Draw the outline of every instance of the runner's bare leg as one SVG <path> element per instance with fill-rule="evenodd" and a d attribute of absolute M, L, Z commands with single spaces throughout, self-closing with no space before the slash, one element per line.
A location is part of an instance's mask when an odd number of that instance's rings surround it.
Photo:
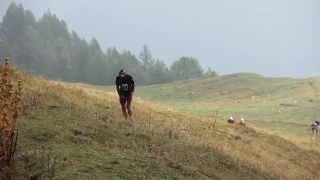
<path fill-rule="evenodd" d="M 127 100 L 126 106 L 128 114 L 131 120 L 132 116 L 132 112 L 131 108 L 132 96 L 129 96 Z"/>
<path fill-rule="evenodd" d="M 125 97 L 121 96 L 123 97 L 120 97 L 120 101 L 122 112 L 123 115 L 126 120 L 128 117 L 128 115 L 126 109 L 126 101 Z"/>

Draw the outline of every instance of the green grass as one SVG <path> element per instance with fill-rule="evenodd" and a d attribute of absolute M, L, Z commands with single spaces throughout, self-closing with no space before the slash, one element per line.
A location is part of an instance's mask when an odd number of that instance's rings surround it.
<path fill-rule="evenodd" d="M 22 120 L 21 129 L 23 135 L 19 145 L 21 149 L 34 149 L 35 145 L 40 145 L 53 150 L 55 155 L 59 157 L 59 162 L 57 179 L 104 179 L 108 178 L 117 179 L 166 179 L 166 177 L 175 178 L 181 178 L 184 176 L 175 170 L 156 160 L 151 158 L 152 153 L 148 153 L 147 147 L 150 141 L 156 141 L 157 143 L 166 144 L 166 139 L 159 139 L 153 140 L 148 133 L 140 133 L 141 131 L 135 130 L 122 121 L 111 124 L 83 118 L 80 113 L 73 113 L 67 112 L 63 109 L 55 109 L 53 110 L 41 108 L 28 116 L 26 120 Z M 90 124 L 87 120 L 94 121 L 94 124 Z"/>
<path fill-rule="evenodd" d="M 168 127 L 160 124 L 170 120 L 168 114 L 156 113 L 145 104 L 143 110 L 134 109 L 141 112 L 135 118 L 135 122 L 131 123 L 121 118 L 120 111 L 115 97 L 105 93 L 78 86 L 59 84 L 52 82 L 31 80 L 25 90 L 24 103 L 27 111 L 19 119 L 19 140 L 16 165 L 17 169 L 17 174 L 28 179 L 33 176 L 37 176 L 42 179 L 64 179 L 68 180 L 107 179 L 215 179 L 275 179 L 276 175 L 270 175 L 244 160 L 238 160 L 212 147 L 192 143 L 186 138 L 177 134 L 174 130 L 172 136 L 168 134 Z M 30 97 L 37 98 L 37 103 L 33 104 L 28 101 Z M 45 167 L 55 160 L 56 165 L 49 168 Z M 148 116 L 149 112 L 152 117 L 151 125 Z M 179 116 L 172 114 L 172 117 L 183 118 Z M 199 162 L 199 158 L 205 158 Z"/>
<path fill-rule="evenodd" d="M 309 140 L 310 133 L 308 128 L 312 120 L 320 118 L 320 83 L 319 79 L 266 78 L 259 75 L 246 73 L 236 74 L 198 80 L 183 81 L 169 84 L 139 87 L 137 91 L 137 95 L 143 98 L 156 103 L 162 104 L 164 108 L 170 107 L 179 111 L 191 113 L 202 116 L 213 117 L 217 112 L 221 119 L 226 119 L 231 116 L 233 116 L 239 119 L 243 117 L 251 123 L 258 127 L 270 130 L 280 135 L 294 139 L 303 137 L 304 141 Z"/>
<path fill-rule="evenodd" d="M 276 136 L 265 134 L 251 128 L 232 126 L 220 121 L 212 127 L 212 119 L 195 116 L 191 114 L 165 110 L 165 106 L 160 107 L 154 104 L 136 98 L 134 102 L 134 122 L 130 123 L 122 118 L 117 98 L 114 94 L 99 90 L 89 85 L 71 84 L 60 82 L 53 82 L 25 77 L 25 85 L 23 103 L 27 110 L 19 117 L 19 139 L 16 164 L 18 174 L 28 179 L 42 172 L 41 179 L 64 179 L 68 180 L 107 179 L 170 179 L 242 179 L 246 180 L 271 179 L 312 179 L 320 176 L 317 170 L 320 165 L 320 154 L 316 151 L 307 151 L 290 142 Z M 57 162 L 55 166 L 51 166 L 54 159 Z M 197 103 L 211 103 L 202 101 Z M 52 168 L 47 168 L 48 164 Z"/>
<path fill-rule="evenodd" d="M 219 179 L 226 177 L 241 179 L 274 179 L 271 175 L 263 174 L 252 167 L 244 164 L 240 168 L 237 162 L 229 157 L 213 149 L 206 147 L 191 145 L 180 140 L 164 138 L 163 134 L 152 133 L 138 128 L 134 129 L 125 122 L 120 120 L 111 124 L 106 124 L 102 122 L 91 125 L 87 122 L 78 114 L 69 113 L 61 109 L 51 110 L 42 108 L 28 115 L 24 121 L 23 119 L 20 127 L 22 136 L 19 142 L 19 149 L 27 150 L 31 151 L 40 145 L 53 151 L 54 156 L 58 156 L 55 179 L 73 179 L 77 180 L 98 179 L 192 179 Z M 197 156 L 195 153 L 200 154 L 204 154 L 208 160 L 204 160 L 207 164 L 200 165 L 192 159 Z M 158 155 L 150 149 L 151 146 L 158 147 L 168 154 Z M 36 168 L 30 173 L 37 173 Z M 179 154 L 179 150 L 184 152 Z"/>

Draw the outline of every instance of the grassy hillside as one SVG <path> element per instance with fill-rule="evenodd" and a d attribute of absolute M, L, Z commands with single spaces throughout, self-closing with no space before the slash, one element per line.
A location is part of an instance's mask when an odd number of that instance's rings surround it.
<path fill-rule="evenodd" d="M 312 120 L 320 117 L 320 80 L 315 78 L 309 79 L 271 78 L 266 78 L 259 75 L 247 73 L 236 74 L 198 80 L 183 81 L 170 84 L 150 86 L 139 88 L 137 92 L 139 96 L 154 102 L 166 105 L 163 107 L 171 107 L 183 112 L 190 112 L 194 114 L 213 117 L 217 112 L 220 118 L 225 119 L 230 116 L 234 116 L 239 119 L 243 117 L 255 125 L 264 129 L 271 130 L 277 134 L 283 136 L 302 142 L 309 142 L 310 138 L 310 132 L 308 127 Z"/>
<path fill-rule="evenodd" d="M 71 179 L 75 180 L 100 179 L 243 179 L 264 179 L 268 180 L 273 179 L 313 179 L 320 176 L 320 153 L 313 151 L 306 151 L 281 138 L 261 133 L 249 128 L 228 125 L 221 122 L 213 124 L 211 119 L 195 117 L 191 115 L 160 109 L 155 105 L 136 99 L 134 106 L 135 117 L 133 122 L 126 121 L 121 117 L 117 99 L 114 94 L 94 89 L 87 85 L 71 84 L 36 79 L 24 74 L 24 97 L 23 102 L 26 109 L 19 119 L 19 140 L 17 158 L 17 173 L 24 177 L 40 177 L 44 179 Z"/>

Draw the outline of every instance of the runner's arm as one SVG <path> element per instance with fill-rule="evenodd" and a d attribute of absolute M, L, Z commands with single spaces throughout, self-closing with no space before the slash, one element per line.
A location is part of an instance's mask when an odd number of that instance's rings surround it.
<path fill-rule="evenodd" d="M 132 90 L 132 94 L 135 90 L 135 83 L 132 77 L 131 77 Z"/>
<path fill-rule="evenodd" d="M 119 86 L 120 86 L 119 78 L 117 77 L 115 82 L 116 88 L 118 95 L 120 95 L 120 90 Z"/>

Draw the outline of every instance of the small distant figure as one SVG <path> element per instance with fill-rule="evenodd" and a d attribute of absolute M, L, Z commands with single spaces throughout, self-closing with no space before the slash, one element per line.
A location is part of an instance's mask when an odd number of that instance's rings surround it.
<path fill-rule="evenodd" d="M 318 135 L 320 132 L 320 121 L 317 120 L 315 121 L 311 124 L 312 133 L 316 135 Z"/>
<path fill-rule="evenodd" d="M 233 117 L 231 116 L 227 121 L 228 123 L 233 124 L 235 123 L 235 121 Z"/>
<path fill-rule="evenodd" d="M 246 126 L 246 123 L 244 118 L 241 118 L 240 121 L 240 125 L 245 126 Z"/>
<path fill-rule="evenodd" d="M 121 69 L 118 76 L 116 78 L 116 83 L 115 81 L 116 87 L 116 89 L 119 96 L 119 100 L 121 105 L 122 112 L 125 119 L 129 118 L 128 117 L 128 115 L 131 121 L 132 119 L 132 113 L 131 106 L 133 95 L 135 88 L 135 84 L 133 79 L 131 75 L 127 74 L 124 69 Z"/>

